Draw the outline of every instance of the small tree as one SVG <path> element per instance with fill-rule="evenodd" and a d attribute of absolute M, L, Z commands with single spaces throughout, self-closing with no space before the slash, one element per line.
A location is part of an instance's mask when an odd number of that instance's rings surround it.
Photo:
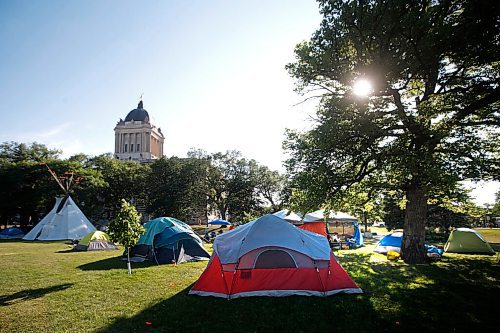
<path fill-rule="evenodd" d="M 107 230 L 112 240 L 121 244 L 125 247 L 127 254 L 127 265 L 129 274 L 131 274 L 130 253 L 130 248 L 136 244 L 140 236 L 144 232 L 144 228 L 140 223 L 141 216 L 137 212 L 134 206 L 130 204 L 125 200 L 121 198 L 121 207 L 115 219 L 111 221 Z"/>

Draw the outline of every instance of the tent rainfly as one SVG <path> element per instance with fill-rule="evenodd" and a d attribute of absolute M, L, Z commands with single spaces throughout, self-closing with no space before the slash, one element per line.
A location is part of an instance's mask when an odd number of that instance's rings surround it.
<path fill-rule="evenodd" d="M 339 293 L 363 293 L 337 261 L 330 249 L 328 242 L 324 236 L 298 228 L 275 215 L 266 215 L 258 219 L 218 236 L 215 240 L 213 247 L 214 251 L 207 267 L 188 294 L 194 295 L 233 298 L 253 296 L 271 296 L 275 297 L 295 295 L 312 296 L 327 296 Z"/>
<path fill-rule="evenodd" d="M 28 233 L 23 238 L 23 240 L 79 240 L 89 233 L 97 230 L 86 217 L 69 195 L 66 196 L 56 198 L 56 202 L 52 210 Z"/>
<path fill-rule="evenodd" d="M 188 261 L 193 261 L 208 260 L 210 256 L 203 247 L 201 238 L 194 232 L 190 226 L 181 221 L 171 217 L 160 217 L 147 222 L 144 226 L 146 229 L 145 233 L 140 237 L 137 244 L 130 250 L 131 261 L 141 261 L 148 260 L 163 264 L 180 263 Z"/>

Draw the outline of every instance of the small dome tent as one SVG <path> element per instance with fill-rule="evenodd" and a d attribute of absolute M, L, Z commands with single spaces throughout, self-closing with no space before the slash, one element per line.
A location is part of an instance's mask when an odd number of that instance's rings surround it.
<path fill-rule="evenodd" d="M 194 233 L 190 226 L 181 221 L 171 217 L 161 217 L 150 221 L 145 224 L 146 231 L 139 239 L 137 244 L 130 251 L 131 260 L 136 261 L 148 260 L 156 262 L 160 264 L 169 264 L 174 262 L 179 263 L 189 261 L 207 260 L 211 257 L 203 247 L 200 237 Z"/>
<path fill-rule="evenodd" d="M 11 228 L 6 228 L 1 231 L 0 232 L 0 239 L 15 239 L 24 237 L 25 234 L 24 234 L 22 230 L 16 227 L 9 227 Z"/>
<path fill-rule="evenodd" d="M 384 254 L 388 252 L 389 251 L 393 251 L 399 253 L 401 253 L 402 240 L 403 236 L 403 232 L 394 232 L 392 233 L 387 235 L 382 238 L 376 246 L 374 250 L 372 251 Z"/>
<path fill-rule="evenodd" d="M 494 254 L 495 252 L 487 241 L 476 231 L 472 229 L 466 228 L 459 228 L 452 231 L 446 243 L 444 248 L 445 252 L 454 253 L 479 253 Z"/>
<path fill-rule="evenodd" d="M 114 244 L 112 243 L 109 237 L 106 233 L 99 231 L 93 231 L 88 234 L 80 240 L 73 250 L 78 251 L 87 251 L 110 250 L 116 250 L 119 248 Z"/>
<path fill-rule="evenodd" d="M 360 289 L 336 260 L 331 251 L 327 239 L 318 234 L 300 229 L 274 215 L 266 215 L 260 218 L 221 235 L 216 238 L 214 244 L 214 251 L 207 267 L 188 294 L 229 298 L 253 296 L 288 296 L 293 295 L 316 296 L 327 296 L 338 293 L 362 293 Z"/>

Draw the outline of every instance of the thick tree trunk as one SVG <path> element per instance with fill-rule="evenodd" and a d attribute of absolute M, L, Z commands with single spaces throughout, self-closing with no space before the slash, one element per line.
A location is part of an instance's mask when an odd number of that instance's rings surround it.
<path fill-rule="evenodd" d="M 402 257 L 406 263 L 413 264 L 419 264 L 427 262 L 426 252 L 424 247 L 425 237 L 425 230 L 427 211 L 427 192 L 426 187 L 415 181 L 406 191 L 406 197 L 407 201 L 404 228 L 404 232 L 402 246 Z"/>

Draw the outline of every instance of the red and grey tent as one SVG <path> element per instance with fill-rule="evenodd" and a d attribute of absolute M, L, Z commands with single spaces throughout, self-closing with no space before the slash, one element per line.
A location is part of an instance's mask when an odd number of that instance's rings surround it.
<path fill-rule="evenodd" d="M 271 215 L 266 215 L 261 218 L 218 236 L 215 240 L 213 247 L 214 251 L 207 267 L 188 294 L 232 298 L 254 296 L 288 296 L 293 295 L 316 296 L 327 296 L 339 293 L 363 293 L 337 261 L 330 249 L 328 242 L 324 236 L 300 229 L 278 217 Z"/>

